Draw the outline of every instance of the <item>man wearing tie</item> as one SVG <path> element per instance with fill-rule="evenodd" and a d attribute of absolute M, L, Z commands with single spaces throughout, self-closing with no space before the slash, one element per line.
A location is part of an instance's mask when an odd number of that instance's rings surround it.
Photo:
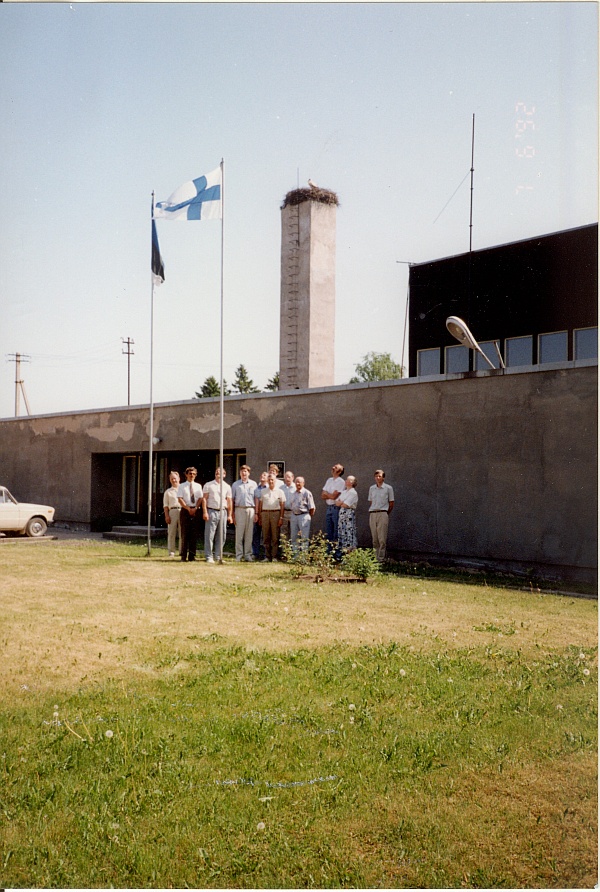
<path fill-rule="evenodd" d="M 181 551 L 181 561 L 195 561 L 199 534 L 199 528 L 202 515 L 200 510 L 202 502 L 203 489 L 201 485 L 195 482 L 198 470 L 194 467 L 188 467 L 185 473 L 187 480 L 179 485 L 177 493 L 178 499 L 181 506 L 180 519 Z"/>

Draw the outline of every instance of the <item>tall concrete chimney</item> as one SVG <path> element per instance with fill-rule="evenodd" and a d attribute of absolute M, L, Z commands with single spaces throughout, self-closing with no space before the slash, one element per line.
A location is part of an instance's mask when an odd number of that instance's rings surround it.
<path fill-rule="evenodd" d="M 334 385 L 335 295 L 335 252 L 337 195 L 329 190 L 321 189 L 311 184 L 310 189 L 297 189 L 287 194 L 282 209 L 280 338 L 280 390 L 313 388 Z"/>

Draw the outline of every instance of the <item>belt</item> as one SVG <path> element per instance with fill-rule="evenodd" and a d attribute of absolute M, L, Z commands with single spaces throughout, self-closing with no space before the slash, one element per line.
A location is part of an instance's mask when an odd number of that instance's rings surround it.
<path fill-rule="evenodd" d="M 254 510 L 254 507 L 252 506 L 248 506 L 236 505 L 235 508 L 237 509 L 250 510 Z"/>
<path fill-rule="evenodd" d="M 208 507 L 207 511 L 212 511 L 217 512 L 222 511 L 226 511 L 227 509 L 226 507 L 218 508 L 216 508 Z"/>
<path fill-rule="evenodd" d="M 181 506 L 179 506 L 168 508 L 168 506 L 164 506 L 170 511 L 181 510 Z"/>
<path fill-rule="evenodd" d="M 386 509 L 373 509 L 375 510 L 370 510 L 369 513 L 388 513 L 388 510 Z"/>
<path fill-rule="evenodd" d="M 304 512 L 291 512 L 295 515 L 293 516 L 302 516 L 308 514 L 308 511 Z"/>
<path fill-rule="evenodd" d="M 280 509 L 263 509 L 262 513 L 280 513 Z"/>

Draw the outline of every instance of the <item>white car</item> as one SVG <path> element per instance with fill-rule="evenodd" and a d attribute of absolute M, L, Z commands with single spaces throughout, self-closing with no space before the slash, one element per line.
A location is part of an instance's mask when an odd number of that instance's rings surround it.
<path fill-rule="evenodd" d="M 26 535 L 30 537 L 43 537 L 47 530 L 48 525 L 54 521 L 55 508 L 44 505 L 17 502 L 6 487 L 0 486 L 0 536 L 5 532 L 14 532 Z"/>

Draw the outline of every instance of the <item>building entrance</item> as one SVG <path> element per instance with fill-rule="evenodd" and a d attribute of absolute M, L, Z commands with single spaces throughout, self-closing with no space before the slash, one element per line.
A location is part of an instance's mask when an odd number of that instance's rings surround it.
<path fill-rule="evenodd" d="M 138 526 L 148 524 L 148 452 L 115 454 L 93 454 L 92 459 L 92 473 L 90 523 L 92 530 L 102 532 L 110 530 L 113 526 L 124 525 Z M 153 453 L 151 525 L 155 527 L 166 527 L 163 509 L 163 493 L 169 486 L 169 474 L 173 471 L 179 472 L 181 480 L 185 480 L 185 467 L 195 466 L 198 472 L 197 481 L 203 485 L 213 479 L 219 459 L 219 450 L 183 450 L 179 451 Z M 226 481 L 231 484 L 239 477 L 239 468 L 246 460 L 246 450 L 237 449 L 224 453 L 223 462 L 226 473 Z"/>

